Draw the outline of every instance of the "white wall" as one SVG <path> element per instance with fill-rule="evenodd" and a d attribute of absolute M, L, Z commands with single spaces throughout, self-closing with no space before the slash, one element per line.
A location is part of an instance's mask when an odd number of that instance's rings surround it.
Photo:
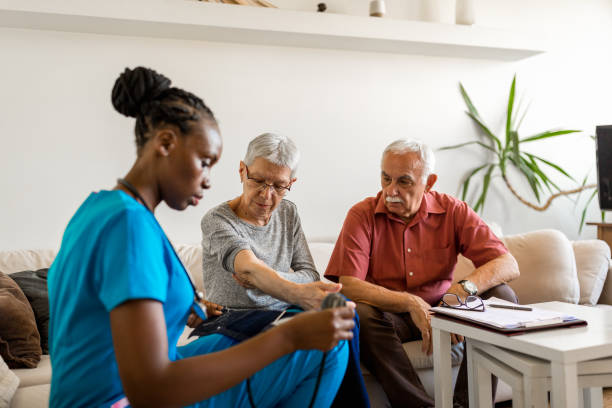
<path fill-rule="evenodd" d="M 199 221 L 205 210 L 240 193 L 237 164 L 243 156 L 249 139 L 265 131 L 281 132 L 294 138 L 302 151 L 303 160 L 290 199 L 297 202 L 307 236 L 335 236 L 350 205 L 379 190 L 379 155 L 386 144 L 398 137 L 420 137 L 435 147 L 472 140 L 475 129 L 465 114 L 456 83 L 463 82 L 484 118 L 497 130 L 501 131 L 511 76 L 518 73 L 518 90 L 533 102 L 522 128 L 526 134 L 554 127 L 585 129 L 585 134 L 564 137 L 553 143 L 532 144 L 533 150 L 563 165 L 580 179 L 589 171 L 595 181 L 594 144 L 588 136 L 598 124 L 612 124 L 612 2 L 608 0 L 481 0 L 477 1 L 479 25 L 530 30 L 534 36 L 550 35 L 553 41 L 550 53 L 514 63 L 313 49 L 289 48 L 92 35 L 0 28 L 0 133 L 2 138 L 0 184 L 2 199 L 0 215 L 0 249 L 58 247 L 61 234 L 73 212 L 90 191 L 113 187 L 116 178 L 125 174 L 134 160 L 133 121 L 113 111 L 109 93 L 116 77 L 125 66 L 151 66 L 173 79 L 175 84 L 202 96 L 219 118 L 225 144 L 222 160 L 213 171 L 213 186 L 199 206 L 178 214 L 161 205 L 156 214 L 173 242 L 199 242 Z M 577 240 L 580 209 L 567 199 L 558 199 L 546 213 L 538 213 L 515 201 L 497 177 L 483 217 L 500 223 L 506 234 L 542 228 L 557 228 Z M 461 178 L 485 156 L 476 149 L 438 153 L 439 191 L 456 194 Z M 580 239 L 595 237 L 594 227 L 586 227 Z M 590 221 L 599 219 L 595 202 L 588 212 Z M 398 0 L 387 5 L 402 4 L 401 13 L 417 13 Z M 297 9 L 307 3 L 288 2 Z M 561 180 L 565 188 L 573 185 Z M 518 186 L 528 196 L 524 185 Z"/>

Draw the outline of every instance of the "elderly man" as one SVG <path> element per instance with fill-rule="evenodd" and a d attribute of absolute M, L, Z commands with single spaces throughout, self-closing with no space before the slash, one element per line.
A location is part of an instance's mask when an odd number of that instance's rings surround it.
<path fill-rule="evenodd" d="M 318 308 L 326 294 L 340 290 L 341 285 L 321 282 L 310 253 L 295 205 L 284 198 L 296 181 L 295 174 L 299 159 L 299 152 L 293 141 L 286 137 L 265 132 L 250 142 L 244 159 L 239 166 L 239 174 L 243 187 L 241 195 L 210 210 L 201 220 L 202 233 L 204 283 L 208 300 L 232 308 L 247 309 L 260 308 L 281 310 L 292 303 L 306 309 Z"/>
<path fill-rule="evenodd" d="M 361 320 L 361 360 L 379 381 L 394 407 L 421 406 L 434 406 L 434 401 L 426 393 L 402 346 L 402 342 L 423 339 L 423 352 L 432 353 L 430 307 L 439 303 L 444 294 L 453 292 L 463 300 L 469 295 L 492 296 L 517 302 L 516 297 L 510 288 L 504 284 L 520 275 L 516 261 L 483 221 L 463 201 L 431 190 L 436 181 L 433 152 L 425 145 L 415 141 L 399 140 L 390 144 L 384 151 L 381 166 L 381 190 L 376 197 L 367 198 L 353 206 L 348 213 L 326 271 L 326 277 L 340 282 L 343 286 L 342 292 L 357 303 L 357 310 Z M 453 273 L 459 252 L 471 260 L 477 269 L 464 280 L 452 285 Z M 464 358 L 455 390 L 455 405 L 468 407 L 466 365 Z M 453 336 L 453 344 L 463 339 Z"/>

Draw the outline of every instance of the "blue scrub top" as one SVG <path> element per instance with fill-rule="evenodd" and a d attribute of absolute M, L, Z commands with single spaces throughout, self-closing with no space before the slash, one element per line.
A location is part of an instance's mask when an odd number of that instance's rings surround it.
<path fill-rule="evenodd" d="M 107 406 L 124 396 L 114 352 L 109 315 L 112 309 L 131 299 L 153 299 L 162 303 L 166 322 L 169 348 L 168 357 L 172 360 L 177 360 L 176 344 L 186 322 L 194 297 L 194 293 L 184 268 L 152 213 L 124 192 L 116 190 L 92 193 L 80 207 L 67 226 L 60 250 L 48 273 L 48 283 L 50 310 L 49 338 L 52 373 L 50 407 Z"/>

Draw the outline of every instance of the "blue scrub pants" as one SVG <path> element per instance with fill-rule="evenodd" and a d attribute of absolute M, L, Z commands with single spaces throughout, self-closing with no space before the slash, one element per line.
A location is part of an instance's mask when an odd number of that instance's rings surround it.
<path fill-rule="evenodd" d="M 308 407 L 314 393 L 323 353 L 317 350 L 300 350 L 280 358 L 253 375 L 250 380 L 252 395 L 256 408 L 273 407 Z M 344 376 L 348 361 L 348 345 L 346 341 L 342 341 L 333 349 L 328 351 L 322 376 L 314 407 L 322 408 L 330 407 Z M 248 397 L 246 380 L 222 393 L 194 405 L 194 407 L 219 408 L 252 408 Z M 179 355 L 183 358 L 210 353 L 228 348 L 238 343 L 228 337 L 218 334 L 213 334 L 201 338 L 177 349 Z"/>

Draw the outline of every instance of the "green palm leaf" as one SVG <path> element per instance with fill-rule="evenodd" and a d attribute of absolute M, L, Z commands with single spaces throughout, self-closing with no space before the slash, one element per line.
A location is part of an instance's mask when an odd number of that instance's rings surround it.
<path fill-rule="evenodd" d="M 559 130 L 557 131 L 549 130 L 520 140 L 521 143 L 527 142 L 544 139 L 547 138 L 559 136 L 572 133 L 580 132 L 580 130 Z"/>
<path fill-rule="evenodd" d="M 518 133 L 515 131 L 510 131 L 509 134 L 510 143 L 512 148 L 512 152 L 515 159 L 516 160 L 518 161 L 520 156 L 519 144 L 519 140 Z"/>
<path fill-rule="evenodd" d="M 531 104 L 531 102 L 529 102 L 529 103 L 523 112 L 522 116 L 521 117 L 516 125 L 514 129 L 518 131 L 524 119 Z"/>
<path fill-rule="evenodd" d="M 512 114 L 514 102 L 515 94 L 516 78 L 516 74 L 513 79 L 510 91 L 508 102 L 507 112 L 506 125 L 506 145 L 510 144 L 511 136 Z"/>
<path fill-rule="evenodd" d="M 499 139 L 494 135 L 481 118 L 478 112 L 474 106 L 469 96 L 465 90 L 462 84 L 460 82 L 460 91 L 466 105 L 468 109 L 467 115 L 474 120 L 483 131 L 485 135 L 495 143 L 499 151 L 501 151 L 501 143 Z"/>
<path fill-rule="evenodd" d="M 486 164 L 483 165 L 478 167 L 472 170 L 468 177 L 466 179 L 463 184 L 462 192 L 462 196 L 461 200 L 464 202 L 468 191 L 470 179 L 478 172 L 482 169 L 488 165 Z"/>
<path fill-rule="evenodd" d="M 540 201 L 540 192 L 539 194 L 540 185 L 539 181 L 525 160 L 520 156 L 519 161 L 515 161 L 513 157 L 509 157 L 509 159 L 515 166 L 519 171 L 527 180 L 539 204 Z"/>
<path fill-rule="evenodd" d="M 501 141 L 488 129 L 484 123 L 471 113 L 470 112 L 466 112 L 468 116 L 474 120 L 480 127 L 484 132 L 485 136 L 487 136 L 495 145 L 500 152 L 502 150 Z"/>
<path fill-rule="evenodd" d="M 473 144 L 477 144 L 488 150 L 493 151 L 491 152 L 497 153 L 495 149 L 479 141 L 470 141 L 472 142 L 467 142 L 455 145 L 442 147 L 438 149 L 440 151 L 445 150 L 449 150 L 459 148 L 468 145 Z"/>
<path fill-rule="evenodd" d="M 524 153 L 531 158 L 532 158 L 536 159 L 553 168 L 562 174 L 574 181 L 576 181 L 575 179 L 559 166 L 553 163 L 538 156 L 528 153 Z M 586 182 L 586 177 L 585 180 Z"/>
<path fill-rule="evenodd" d="M 581 217 L 579 229 L 579 233 L 581 233 L 583 228 L 586 214 L 589 205 L 594 198 L 597 194 L 598 190 L 597 189 L 593 191 L 593 192 L 587 201 L 581 215 Z M 605 217 L 603 210 L 602 212 L 602 222 L 604 221 L 604 217 Z"/>
<path fill-rule="evenodd" d="M 471 113 L 476 117 L 480 118 L 480 116 L 477 110 L 473 104 L 470 97 L 468 95 L 460 81 L 459 85 L 460 87 L 460 92 L 469 111 Z"/>
<path fill-rule="evenodd" d="M 484 202 L 485 204 L 486 197 L 490 183 L 491 174 L 496 165 L 490 164 L 488 169 L 484 176 L 483 181 L 483 185 L 481 194 L 474 208 L 474 211 L 478 212 L 479 210 L 484 208 Z"/>
<path fill-rule="evenodd" d="M 538 165 L 534 158 L 529 156 L 529 155 L 525 153 L 523 154 L 527 156 L 526 160 L 523 155 L 523 159 L 528 163 L 528 165 L 534 173 L 542 182 L 546 186 L 550 193 L 553 193 L 551 186 L 555 188 L 558 192 L 560 189 L 542 170 Z"/>

